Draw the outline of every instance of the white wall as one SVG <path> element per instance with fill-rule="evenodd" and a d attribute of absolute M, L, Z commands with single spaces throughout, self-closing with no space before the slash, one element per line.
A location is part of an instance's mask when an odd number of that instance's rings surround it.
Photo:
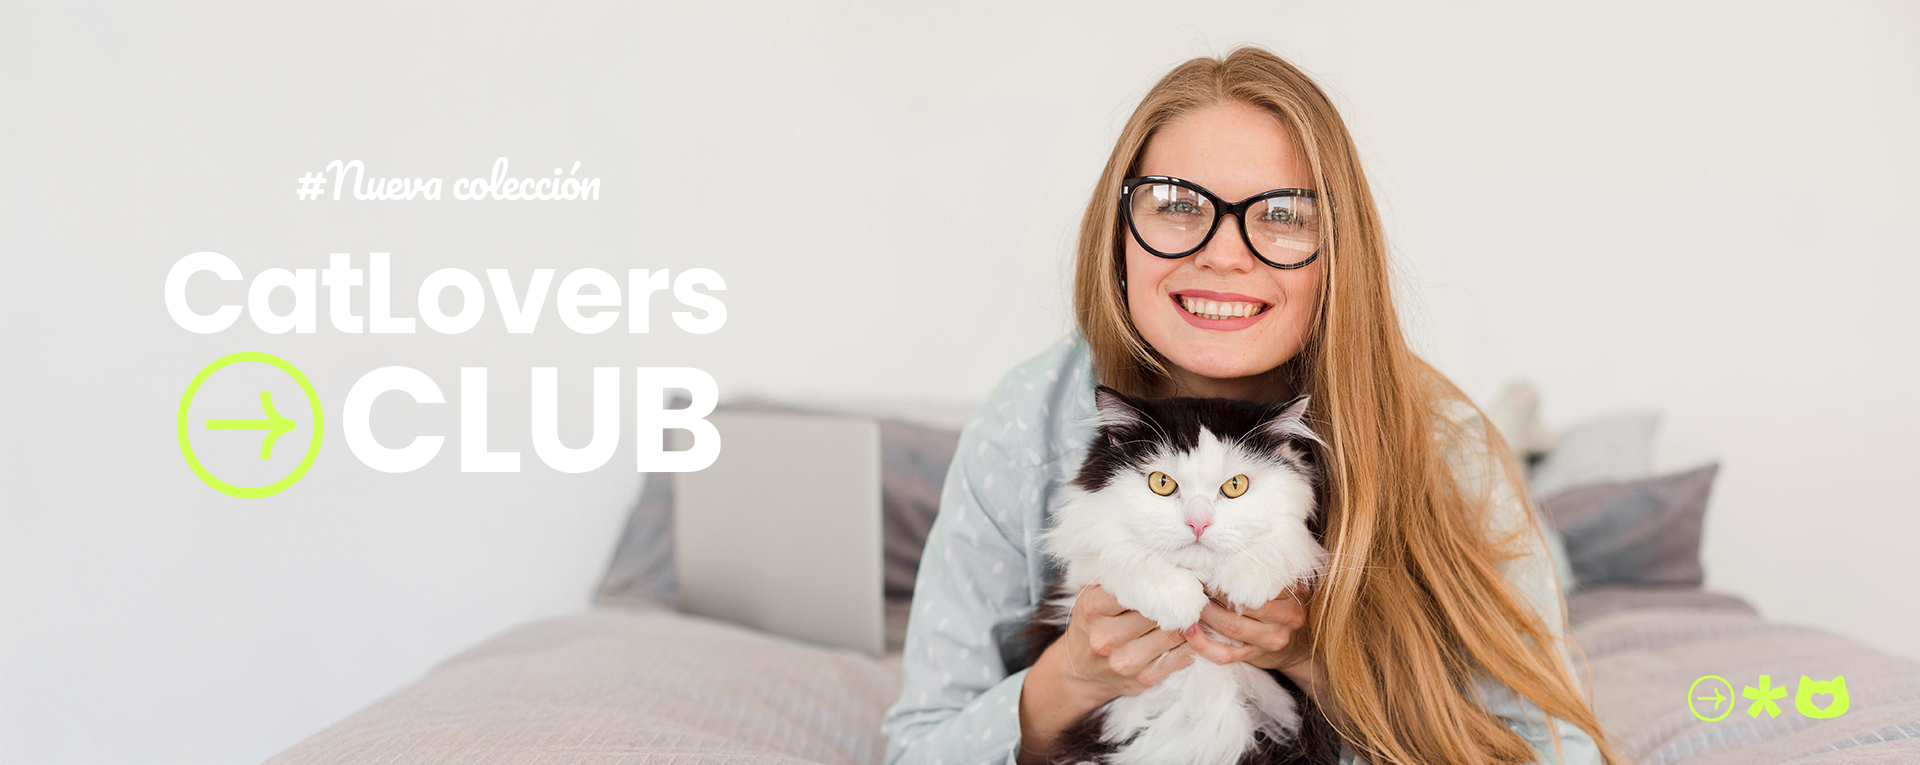
<path fill-rule="evenodd" d="M 714 374 L 725 393 L 972 400 L 1067 327 L 1066 261 L 1080 210 L 1120 123 L 1151 81 L 1178 60 L 1256 40 L 1295 60 L 1335 95 L 1362 147 L 1403 272 L 1401 306 L 1418 344 L 1472 394 L 1487 396 L 1515 375 L 1537 380 L 1555 424 L 1633 406 L 1665 410 L 1664 468 L 1721 460 L 1705 548 L 1709 586 L 1748 597 L 1770 617 L 1828 627 L 1909 656 L 1920 655 L 1920 615 L 1903 605 L 1920 569 L 1909 550 L 1920 520 L 1897 477 L 1919 458 L 1914 286 L 1920 261 L 1920 12 L 1903 3 L 1542 6 L 1536 3 L 1179 5 L 1140 3 L 797 7 L 774 3 L 612 6 L 6 5 L 0 12 L 0 360 L 5 470 L 0 483 L 0 762 L 254 762 L 417 675 L 437 659 L 519 620 L 583 608 L 636 486 L 628 445 L 600 472 L 565 476 L 536 465 L 517 475 L 460 474 L 450 452 L 417 474 L 386 475 L 361 466 L 335 438 L 295 490 L 252 502 L 212 494 L 186 471 L 172 442 L 172 407 L 194 371 L 225 352 L 262 349 L 297 361 L 335 402 L 362 372 L 387 363 L 417 366 L 451 390 L 461 365 L 495 368 L 495 447 L 525 450 L 525 368 L 694 365 Z M 173 260 L 197 249 L 228 253 L 246 270 L 324 266 L 327 252 L 393 251 L 404 286 L 435 268 L 713 268 L 727 277 L 729 322 L 720 333 L 580 336 L 551 324 L 532 337 L 504 335 L 494 318 L 464 336 L 275 335 L 242 325 L 216 336 L 190 335 L 166 320 L 159 285 Z M 293 179 L 338 157 L 416 175 L 478 175 L 499 154 L 534 169 L 581 160 L 608 180 L 597 207 L 296 203 Z M 391 432 L 453 432 L 451 411 L 422 411 Z"/>

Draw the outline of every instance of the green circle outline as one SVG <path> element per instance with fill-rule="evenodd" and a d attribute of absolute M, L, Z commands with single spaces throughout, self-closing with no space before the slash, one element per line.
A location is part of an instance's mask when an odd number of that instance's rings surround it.
<path fill-rule="evenodd" d="M 205 367 L 193 378 L 182 397 L 176 420 L 177 435 L 183 456 L 194 473 L 207 485 L 225 494 L 239 498 L 259 498 L 278 493 L 300 480 L 311 466 L 319 452 L 324 429 L 324 421 L 321 401 L 309 380 L 294 366 L 280 358 L 262 352 L 239 352 L 218 359 Z M 309 403 L 312 416 L 313 430 L 308 450 L 297 467 L 286 476 L 270 484 L 257 487 L 236 486 L 213 476 L 197 458 L 189 439 L 188 416 L 190 406 L 200 386 L 214 373 L 228 366 L 245 361 L 254 361 L 268 364 L 285 372 L 299 384 Z"/>
<path fill-rule="evenodd" d="M 1706 722 L 1715 722 L 1725 719 L 1733 710 L 1735 706 L 1731 683 L 1723 677 L 1715 675 L 1706 675 L 1699 678 L 1689 687 L 1688 696 L 1688 703 L 1689 711 L 1697 718 Z M 1695 705 L 1694 693 L 1700 683 L 1710 679 L 1718 680 L 1726 686 L 1728 695 L 1727 709 L 1718 716 L 1709 718 L 1699 713 Z"/>

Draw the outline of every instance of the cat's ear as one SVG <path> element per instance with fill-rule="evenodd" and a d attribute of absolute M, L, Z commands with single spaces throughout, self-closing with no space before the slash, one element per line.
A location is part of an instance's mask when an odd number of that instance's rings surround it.
<path fill-rule="evenodd" d="M 1135 400 L 1105 385 L 1097 385 L 1095 391 L 1095 413 L 1092 419 L 1095 426 L 1103 432 L 1112 432 L 1136 429 L 1146 424 L 1146 417 L 1144 412 Z"/>
<path fill-rule="evenodd" d="M 1303 394 L 1277 408 L 1258 429 L 1261 434 L 1279 441 L 1304 440 L 1324 447 L 1325 443 L 1312 429 L 1306 420 L 1311 396 Z"/>

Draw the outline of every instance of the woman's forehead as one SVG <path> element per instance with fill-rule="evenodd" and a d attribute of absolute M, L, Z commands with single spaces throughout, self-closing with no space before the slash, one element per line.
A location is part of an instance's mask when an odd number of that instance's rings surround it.
<path fill-rule="evenodd" d="M 1231 202 L 1275 188 L 1314 188 L 1310 166 L 1297 147 L 1290 132 L 1271 113 L 1240 102 L 1224 102 L 1181 117 L 1161 126 L 1147 142 L 1139 167 L 1139 175 L 1166 175 L 1194 181 Z"/>

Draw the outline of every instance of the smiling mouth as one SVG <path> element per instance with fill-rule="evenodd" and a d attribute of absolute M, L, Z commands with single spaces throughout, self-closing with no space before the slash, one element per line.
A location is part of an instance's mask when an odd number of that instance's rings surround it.
<path fill-rule="evenodd" d="M 1216 320 L 1225 320 L 1257 316 L 1272 307 L 1265 302 L 1258 302 L 1213 300 L 1180 294 L 1171 295 L 1176 304 L 1184 311 L 1200 318 Z"/>

